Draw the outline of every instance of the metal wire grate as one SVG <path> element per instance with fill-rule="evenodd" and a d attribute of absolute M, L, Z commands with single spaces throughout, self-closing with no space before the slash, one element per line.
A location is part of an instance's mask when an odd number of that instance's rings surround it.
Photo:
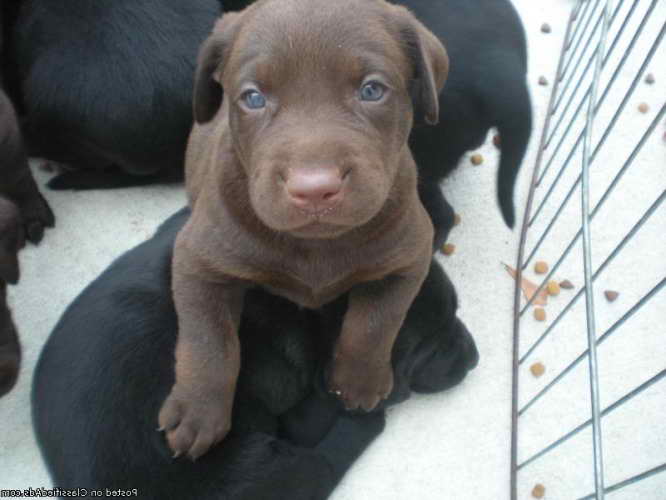
<path fill-rule="evenodd" d="M 641 253 L 636 244 L 637 235 L 652 230 L 661 235 L 656 242 L 658 257 L 665 261 L 666 227 L 661 224 L 665 215 L 666 182 L 662 130 L 665 112 L 663 79 L 646 78 L 648 69 L 655 65 L 663 69 L 664 50 L 659 51 L 666 29 L 666 6 L 658 0 L 579 0 L 572 9 L 562 46 L 526 204 L 518 254 L 514 317 L 511 468 L 511 499 L 516 500 L 524 489 L 518 476 L 584 432 L 591 433 L 584 441 L 591 454 L 583 461 L 569 458 L 574 465 L 582 465 L 590 481 L 574 481 L 548 498 L 594 498 L 599 499 L 666 471 L 666 450 L 641 471 L 614 470 L 610 481 L 605 466 L 604 427 L 609 415 L 657 386 L 663 395 L 666 373 L 666 357 L 647 366 L 645 376 L 631 376 L 632 386 L 619 395 L 600 393 L 600 379 L 618 375 L 606 375 L 618 361 L 606 352 L 603 365 L 596 351 L 612 336 L 629 336 L 633 329 L 622 327 L 661 295 L 666 281 L 665 264 L 648 265 L 650 255 L 633 258 L 632 265 L 618 267 L 625 273 L 637 273 L 631 304 L 625 299 L 611 308 L 595 291 L 595 282 L 626 253 Z M 578 424 L 561 417 L 562 428 L 549 429 L 539 445 L 527 451 L 522 442 L 524 419 L 547 399 L 561 397 L 564 407 L 583 394 L 571 386 L 572 372 L 584 370 L 583 360 L 587 360 L 587 376 L 575 380 L 585 381 L 588 419 L 580 418 Z M 549 299 L 556 302 L 554 317 L 538 323 L 529 313 L 550 281 L 582 271 L 584 279 L 579 289 Z M 549 270 L 538 278 L 537 293 L 525 298 L 520 285 L 538 256 L 548 256 Z M 540 356 L 558 358 L 550 380 L 536 383 L 525 368 Z M 647 428 L 651 419 L 647 419 L 642 433 L 664 437 L 664 427 Z M 647 93 L 658 105 L 635 107 L 636 102 Z M 662 328 L 660 341 L 666 344 L 663 322 L 651 320 L 652 329 Z M 601 305 L 605 326 L 597 336 Z M 633 190 L 639 193 L 631 199 L 621 196 Z M 661 171 L 653 169 L 650 163 L 661 163 Z M 666 407 L 665 398 L 660 405 L 662 418 Z M 558 483 L 566 482 L 566 476 L 559 474 Z M 572 198 L 580 197 L 578 211 Z M 654 305 L 651 318 L 660 313 Z M 637 266 L 645 264 L 645 276 Z M 666 485 L 660 490 L 666 500 Z M 610 395 L 615 400 L 604 405 Z M 586 299 L 576 308 L 582 295 Z M 519 385 L 528 389 L 519 393 Z"/>

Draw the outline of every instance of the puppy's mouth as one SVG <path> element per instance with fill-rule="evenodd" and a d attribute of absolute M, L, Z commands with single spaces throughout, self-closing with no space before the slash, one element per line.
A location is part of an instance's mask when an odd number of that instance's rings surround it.
<path fill-rule="evenodd" d="M 337 237 L 352 229 L 348 226 L 336 224 L 322 220 L 321 216 L 308 214 L 308 221 L 304 224 L 289 230 L 289 233 L 296 237 L 303 238 L 328 239 Z"/>

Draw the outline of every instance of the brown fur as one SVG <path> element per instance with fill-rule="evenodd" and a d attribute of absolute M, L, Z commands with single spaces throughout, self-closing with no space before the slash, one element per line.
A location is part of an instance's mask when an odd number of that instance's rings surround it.
<path fill-rule="evenodd" d="M 158 417 L 173 452 L 197 458 L 227 434 L 240 358 L 237 330 L 245 290 L 258 285 L 308 308 L 317 308 L 349 291 L 349 304 L 328 376 L 328 384 L 349 409 L 371 410 L 392 390 L 391 350 L 398 331 L 430 265 L 433 228 L 416 192 L 417 170 L 407 144 L 415 107 L 432 123 L 438 118 L 438 96 L 447 74 L 448 62 L 443 46 L 406 10 L 379 0 L 261 0 L 241 13 L 226 14 L 201 49 L 195 84 L 195 125 L 191 133 L 186 162 L 187 189 L 193 214 L 176 241 L 173 262 L 173 289 L 180 330 L 175 354 L 176 382 Z M 308 212 L 292 202 L 286 187 L 291 179 L 317 168 L 343 179 L 338 201 L 325 210 Z M 370 79 L 385 85 L 386 93 L 379 102 L 361 101 L 357 92 Z M 264 109 L 250 109 L 241 101 L 244 90 L 257 87 L 268 99 Z"/>

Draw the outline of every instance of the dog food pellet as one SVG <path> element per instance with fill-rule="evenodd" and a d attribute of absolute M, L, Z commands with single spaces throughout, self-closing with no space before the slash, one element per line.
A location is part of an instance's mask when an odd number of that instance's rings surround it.
<path fill-rule="evenodd" d="M 536 484 L 533 489 L 531 495 L 535 498 L 540 499 L 544 497 L 545 495 L 545 487 L 541 484 Z"/>
<path fill-rule="evenodd" d="M 501 146 L 501 139 L 499 134 L 495 134 L 493 138 L 493 144 L 498 148 L 502 147 Z"/>
<path fill-rule="evenodd" d="M 482 155 L 477 153 L 478 154 L 473 154 L 470 159 L 472 164 L 476 166 L 481 165 L 483 162 L 483 157 Z"/>
<path fill-rule="evenodd" d="M 461 217 L 459 214 L 455 213 L 454 214 L 454 226 L 456 226 L 460 224 L 461 222 Z"/>
<path fill-rule="evenodd" d="M 647 113 L 649 109 L 649 107 L 646 102 L 645 104 L 644 102 L 638 105 L 638 110 L 642 113 Z"/>
<path fill-rule="evenodd" d="M 538 377 L 542 376 L 545 372 L 545 366 L 540 362 L 538 362 L 531 365 L 530 370 L 532 374 L 534 377 Z"/>
<path fill-rule="evenodd" d="M 541 26 L 541 33 L 550 33 L 550 24 L 546 23 L 543 23 Z"/>
<path fill-rule="evenodd" d="M 571 281 L 567 280 L 564 280 L 559 283 L 560 288 L 565 289 L 573 289 L 574 287 L 573 283 Z"/>
<path fill-rule="evenodd" d="M 548 270 L 549 268 L 547 263 L 543 261 L 537 261 L 534 266 L 534 271 L 538 274 L 544 274 L 549 271 Z"/>
<path fill-rule="evenodd" d="M 548 282 L 547 287 L 548 294 L 552 296 L 556 296 L 559 295 L 560 291 L 560 286 L 556 281 L 552 280 Z"/>
<path fill-rule="evenodd" d="M 609 302 L 613 302 L 618 298 L 619 294 L 617 291 L 606 290 L 604 293 L 605 296 L 608 301 Z"/>
<path fill-rule="evenodd" d="M 455 251 L 456 248 L 455 245 L 449 243 L 445 243 L 442 248 L 442 253 L 443 251 L 444 255 L 448 256 L 452 255 Z"/>
<path fill-rule="evenodd" d="M 548 81 L 545 76 L 540 76 L 538 80 L 538 84 L 542 86 L 546 86 L 548 85 Z"/>
<path fill-rule="evenodd" d="M 652 85 L 655 81 L 655 78 L 653 74 L 651 73 L 650 73 L 646 75 L 645 79 L 645 83 Z"/>
<path fill-rule="evenodd" d="M 544 308 L 539 307 L 534 309 L 534 318 L 538 321 L 545 321 L 546 319 L 546 313 Z"/>

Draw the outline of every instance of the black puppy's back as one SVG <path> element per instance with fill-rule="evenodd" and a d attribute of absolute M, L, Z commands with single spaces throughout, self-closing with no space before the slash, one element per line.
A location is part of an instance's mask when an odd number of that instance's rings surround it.
<path fill-rule="evenodd" d="M 191 104 L 194 68 L 199 45 L 208 35 L 222 11 L 218 0 L 61 0 L 25 0 L 16 23 L 13 57 L 17 63 L 25 117 L 25 130 L 31 154 L 66 164 L 78 169 L 91 169 L 94 173 L 78 177 L 70 173 L 54 182 L 54 187 L 112 187 L 156 181 L 150 174 L 177 177 L 182 169 L 186 141 L 192 121 Z M 109 176 L 99 171 L 116 166 L 117 176 Z"/>
<path fill-rule="evenodd" d="M 383 428 L 383 413 L 361 416 L 339 416 L 336 407 L 325 417 L 333 420 L 332 426 L 311 450 L 278 437 L 281 415 L 310 394 L 315 360 L 310 352 L 309 316 L 282 299 L 265 294 L 249 296 L 241 333 L 245 363 L 235 404 L 234 429 L 224 442 L 193 464 L 186 459 L 172 459 L 162 434 L 156 431 L 158 410 L 173 381 L 173 347 L 176 337 L 176 317 L 169 291 L 171 250 L 175 236 L 189 214 L 183 210 L 164 224 L 155 237 L 121 258 L 85 290 L 66 311 L 47 342 L 36 369 L 33 388 L 33 422 L 41 449 L 57 487 L 67 487 L 138 489 L 138 498 L 159 500 L 252 499 L 318 499 L 327 497 L 351 463 Z M 272 329 L 259 331 L 269 323 Z"/>
<path fill-rule="evenodd" d="M 41 451 L 57 487 L 70 487 L 139 489 L 139 498 L 160 500 L 263 499 L 313 500 L 326 498 L 351 464 L 384 427 L 383 411 L 352 416 L 343 411 L 337 398 L 324 391 L 323 375 L 346 308 L 345 296 L 319 311 L 302 310 L 288 301 L 256 289 L 246 294 L 240 331 L 242 366 L 236 392 L 232 430 L 223 443 L 193 464 L 185 459 L 172 460 L 163 435 L 156 431 L 158 410 L 173 382 L 173 349 L 177 334 L 177 320 L 170 290 L 170 262 L 174 238 L 189 214 L 185 209 L 168 220 L 154 237 L 119 258 L 70 305 L 54 329 L 40 356 L 33 380 L 33 423 Z M 434 263 L 423 287 L 417 296 L 394 345 L 393 361 L 395 388 L 386 404 L 395 404 L 409 397 L 410 391 L 437 392 L 458 384 L 479 360 L 474 342 L 463 323 L 456 317 L 457 300 L 452 285 L 438 264 Z"/>

